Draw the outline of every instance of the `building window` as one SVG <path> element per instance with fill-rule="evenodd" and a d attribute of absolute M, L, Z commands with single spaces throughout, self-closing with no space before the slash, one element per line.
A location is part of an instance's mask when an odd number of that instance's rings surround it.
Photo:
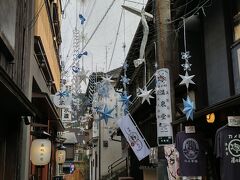
<path fill-rule="evenodd" d="M 236 41 L 240 40 L 240 1 L 234 0 L 233 1 L 233 25 L 234 25 L 233 29 L 234 41 Z"/>

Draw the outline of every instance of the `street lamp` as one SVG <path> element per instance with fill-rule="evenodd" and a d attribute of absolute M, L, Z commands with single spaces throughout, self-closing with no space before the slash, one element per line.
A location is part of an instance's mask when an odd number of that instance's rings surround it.
<path fill-rule="evenodd" d="M 63 164 L 65 162 L 66 156 L 66 151 L 62 149 L 58 149 L 56 152 L 56 163 L 59 164 Z"/>
<path fill-rule="evenodd" d="M 66 150 L 65 152 L 66 147 L 64 146 L 62 145 L 64 144 L 60 144 L 58 147 L 58 149 L 56 151 L 56 162 L 58 166 L 57 169 L 57 175 L 63 174 L 62 173 L 62 164 L 65 162 L 66 158 Z"/>

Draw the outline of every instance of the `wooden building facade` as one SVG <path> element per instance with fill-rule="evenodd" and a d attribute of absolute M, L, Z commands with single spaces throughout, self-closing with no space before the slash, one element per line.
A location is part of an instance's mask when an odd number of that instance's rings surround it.
<path fill-rule="evenodd" d="M 59 117 L 59 112 L 53 104 L 49 95 L 56 93 L 60 86 L 60 69 L 58 51 L 59 46 L 61 42 L 60 27 L 61 1 L 43 0 L 35 1 L 29 0 L 25 1 L 17 0 L 4 1 L 4 0 L 0 2 L 1 13 L 0 11 L 0 95 L 1 99 L 0 108 L 2 123 L 0 127 L 0 179 L 6 179 L 11 180 L 16 179 L 23 180 L 31 178 L 37 174 L 32 167 L 29 154 L 32 139 L 36 138 L 33 135 L 36 130 L 43 130 L 47 132 L 51 135 L 52 147 L 52 159 L 49 165 L 42 169 L 42 175 L 37 175 L 43 179 L 50 179 L 55 175 L 56 163 L 55 159 L 56 141 L 57 132 L 64 129 Z"/>
<path fill-rule="evenodd" d="M 214 163 L 215 158 L 213 154 L 214 140 L 216 130 L 227 123 L 227 116 L 236 115 L 240 114 L 239 84 L 240 42 L 239 34 L 240 20 L 240 5 L 238 1 L 208 0 L 195 1 L 173 0 L 168 8 L 171 14 L 171 18 L 168 23 L 171 30 L 163 33 L 158 30 L 162 26 L 159 22 L 156 13 L 156 1 L 149 1 L 145 10 L 154 15 L 154 20 L 148 22 L 149 28 L 149 35 L 145 53 L 145 57 L 147 64 L 147 85 L 148 89 L 155 89 L 155 79 L 154 75 L 157 69 L 164 67 L 162 66 L 157 66 L 157 62 L 163 62 L 162 55 L 163 51 L 158 51 L 159 45 L 159 39 L 163 36 L 171 36 L 172 40 L 171 44 L 172 51 L 168 52 L 171 56 L 170 74 L 173 87 L 172 97 L 173 123 L 174 136 L 187 125 L 195 125 L 196 131 L 205 133 L 205 137 L 209 144 L 208 167 L 208 177 L 215 179 L 219 176 L 218 171 L 218 166 Z M 142 32 L 142 25 L 140 23 L 126 58 L 126 62 L 129 66 L 127 73 L 127 77 L 131 79 L 128 88 L 129 95 L 132 95 L 131 99 L 133 103 L 130 107 L 129 111 L 137 123 L 140 129 L 151 147 L 157 147 L 156 103 L 156 99 L 150 99 L 151 106 L 146 101 L 141 105 L 141 100 L 137 96 L 137 89 L 143 87 L 144 79 L 143 80 L 144 70 L 143 64 L 135 69 L 133 61 L 138 59 L 141 42 Z M 196 85 L 190 84 L 189 91 L 195 100 L 196 109 L 194 115 L 194 120 L 191 122 L 187 121 L 183 109 L 183 104 L 182 99 L 186 97 L 186 87 L 178 84 L 182 81 L 178 74 L 184 74 L 182 66 L 181 52 L 184 52 L 183 19 L 185 19 L 186 25 L 186 39 L 187 49 L 191 55 L 190 63 L 192 64 L 191 69 L 191 74 L 196 75 L 193 79 Z M 153 169 L 156 174 L 156 168 L 150 163 L 148 158 L 139 162 L 133 152 L 129 148 L 130 166 L 130 176 L 139 180 L 143 179 L 143 172 L 144 167 Z M 212 124 L 207 123 L 206 116 L 211 113 L 215 113 L 215 122 Z M 117 88 L 121 88 L 120 78 Z"/>

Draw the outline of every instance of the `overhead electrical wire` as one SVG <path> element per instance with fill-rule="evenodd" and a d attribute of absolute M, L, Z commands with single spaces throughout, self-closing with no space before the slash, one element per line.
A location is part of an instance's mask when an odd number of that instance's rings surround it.
<path fill-rule="evenodd" d="M 71 0 L 66 0 L 66 3 L 64 4 L 61 14 L 62 12 L 62 18 L 65 19 L 66 17 L 66 12 L 65 11 L 70 1 Z"/>
<path fill-rule="evenodd" d="M 89 21 L 91 17 L 91 16 L 96 4 L 96 0 L 94 0 L 93 4 L 88 15 L 87 16 L 88 19 L 85 25 L 87 27 Z"/>
<path fill-rule="evenodd" d="M 97 31 L 99 27 L 103 21 L 110 10 L 116 1 L 114 0 L 112 2 L 103 16 L 100 21 L 97 25 L 90 37 L 82 48 L 81 51 L 81 52 L 84 51 L 84 50 L 91 40 Z M 66 71 L 68 71 L 71 67 L 72 66 L 77 62 L 72 62 L 72 64 L 68 67 Z"/>
<path fill-rule="evenodd" d="M 170 24 L 183 19 L 184 17 L 185 19 L 195 14 L 200 10 L 203 8 L 204 8 L 205 5 L 209 2 L 211 1 L 209 0 L 207 0 L 202 3 L 202 2 L 203 1 L 199 0 L 199 2 L 197 6 L 188 12 L 186 13 L 182 16 L 173 20 L 170 21 L 166 24 Z"/>
<path fill-rule="evenodd" d="M 110 69 L 114 54 L 116 46 L 117 41 L 118 39 L 120 28 L 121 23 L 123 15 L 123 9 L 122 9 L 119 22 L 116 35 L 115 38 L 113 49 L 111 56 L 111 58 L 109 63 L 108 72 L 109 70 Z"/>
<path fill-rule="evenodd" d="M 136 4 L 145 5 L 144 1 L 143 3 L 130 0 L 124 0 L 127 2 L 135 3 Z"/>

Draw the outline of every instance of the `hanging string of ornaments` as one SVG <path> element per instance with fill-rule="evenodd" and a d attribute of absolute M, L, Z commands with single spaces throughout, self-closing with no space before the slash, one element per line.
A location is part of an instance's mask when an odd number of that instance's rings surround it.
<path fill-rule="evenodd" d="M 192 64 L 190 64 L 189 60 L 191 57 L 190 53 L 191 52 L 187 51 L 186 42 L 186 27 L 185 18 L 183 18 L 183 23 L 184 41 L 184 52 L 181 52 L 181 59 L 184 60 L 184 64 L 181 64 L 181 67 L 182 65 L 184 72 L 185 70 L 185 75 L 179 75 L 182 79 L 181 83 L 180 81 L 180 85 L 181 85 L 185 84 L 187 89 L 187 98 L 185 99 L 183 99 L 183 103 L 184 107 L 183 111 L 186 116 L 187 120 L 190 118 L 192 121 L 193 119 L 193 115 L 195 108 L 195 104 L 191 99 L 189 96 L 189 90 L 188 92 L 189 84 L 195 84 L 192 80 L 195 75 L 191 75 L 189 76 L 188 72 L 192 70 L 191 69 Z"/>
<path fill-rule="evenodd" d="M 141 10 L 131 7 L 123 5 L 122 7 L 132 13 L 137 15 L 141 17 L 141 21 L 143 26 L 143 36 L 140 48 L 139 58 L 136 60 L 134 60 L 134 64 L 135 68 L 139 67 L 143 62 L 144 64 L 144 73 L 143 78 L 144 76 L 144 85 L 142 89 L 140 88 L 139 87 L 140 92 L 137 96 L 141 98 L 142 98 L 142 105 L 146 100 L 150 105 L 150 98 L 154 98 L 155 97 L 151 96 L 152 89 L 148 90 L 147 91 L 146 80 L 146 65 L 145 54 L 145 50 L 148 38 L 149 32 L 149 27 L 147 23 L 147 20 L 151 20 L 153 19 L 153 15 L 149 13 L 145 12 L 144 8 Z M 124 81 L 123 79 L 122 81 Z"/>
<path fill-rule="evenodd" d="M 101 99 L 105 99 L 105 101 L 103 105 L 101 105 L 101 104 L 96 107 L 96 110 L 99 114 L 99 119 L 97 120 L 104 120 L 106 125 L 107 125 L 108 121 L 109 118 L 113 118 L 113 116 L 111 114 L 115 109 L 117 107 L 109 108 L 107 104 L 110 92 L 111 87 L 112 85 L 110 84 L 114 81 L 110 79 L 113 77 L 108 77 L 108 75 L 105 76 L 107 77 L 102 77 L 102 81 L 101 82 L 97 88 L 97 90 L 98 94 Z"/>
<path fill-rule="evenodd" d="M 129 113 L 128 112 L 129 104 L 131 103 L 130 101 L 131 95 L 128 96 L 127 87 L 127 83 L 128 85 L 130 80 L 127 76 L 127 70 L 128 66 L 127 61 L 126 61 L 123 66 L 124 71 L 124 75 L 122 77 L 121 75 L 121 80 L 120 80 L 123 84 L 123 91 L 120 96 L 121 96 L 119 101 L 122 102 L 122 106 L 124 109 L 124 113 L 125 115 Z"/>
<path fill-rule="evenodd" d="M 130 80 L 127 76 L 127 74 L 128 64 L 126 60 L 123 65 L 124 74 L 125 75 L 121 76 L 121 80 L 120 81 L 122 82 L 123 86 L 123 91 L 120 95 L 120 97 L 119 101 L 122 102 L 122 107 L 125 115 L 128 114 L 129 111 L 128 110 L 129 106 L 131 103 L 130 99 L 132 95 L 128 95 L 127 88 L 127 83 L 128 85 Z M 125 12 L 123 8 L 123 14 L 124 20 L 123 18 L 124 22 L 123 20 L 124 28 L 124 41 L 123 45 L 124 57 L 125 59 L 125 54 L 126 54 L 125 50 L 126 46 L 125 37 Z M 124 3 L 122 6 L 124 9 L 125 0 Z"/>

